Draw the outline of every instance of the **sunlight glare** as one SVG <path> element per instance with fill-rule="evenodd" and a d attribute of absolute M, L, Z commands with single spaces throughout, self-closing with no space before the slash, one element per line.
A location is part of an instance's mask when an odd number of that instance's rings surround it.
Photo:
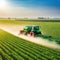
<path fill-rule="evenodd" d="M 0 9 L 5 9 L 7 6 L 7 0 L 0 0 Z"/>

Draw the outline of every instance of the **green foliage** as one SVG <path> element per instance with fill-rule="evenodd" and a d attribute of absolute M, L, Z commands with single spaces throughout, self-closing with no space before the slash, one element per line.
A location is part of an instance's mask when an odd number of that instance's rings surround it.
<path fill-rule="evenodd" d="M 57 50 L 57 51 L 46 47 L 35 44 L 36 43 L 29 42 L 25 40 L 12 35 L 4 31 L 0 30 L 0 59 L 3 60 L 60 60 L 60 51 Z"/>

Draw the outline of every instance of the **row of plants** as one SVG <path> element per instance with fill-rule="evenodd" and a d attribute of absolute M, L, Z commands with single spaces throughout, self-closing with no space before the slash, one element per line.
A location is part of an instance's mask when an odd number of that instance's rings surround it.
<path fill-rule="evenodd" d="M 12 35 L 2 30 L 0 30 L 0 60 L 60 60 L 60 51 L 59 50 L 55 50 L 50 48 L 39 45 L 35 44 L 36 43 L 29 42 L 25 40 Z"/>

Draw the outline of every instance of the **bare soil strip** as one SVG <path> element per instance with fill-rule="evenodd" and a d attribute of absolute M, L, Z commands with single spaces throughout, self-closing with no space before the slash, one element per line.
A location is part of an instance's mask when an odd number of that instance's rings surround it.
<path fill-rule="evenodd" d="M 28 41 L 33 42 L 37 44 L 45 46 L 56 49 L 60 49 L 60 45 L 50 42 L 49 42 L 42 38 L 33 37 L 29 36 L 21 35 L 23 34 L 19 35 L 19 30 L 23 29 L 24 26 L 16 25 L 0 25 L 0 29 L 1 29 L 14 35 L 20 38 L 24 39 Z"/>

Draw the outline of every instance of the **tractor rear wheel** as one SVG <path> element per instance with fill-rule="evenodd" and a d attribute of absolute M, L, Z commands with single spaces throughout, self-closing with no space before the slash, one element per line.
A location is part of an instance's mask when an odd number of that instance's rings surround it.
<path fill-rule="evenodd" d="M 30 36 L 31 36 L 35 37 L 35 33 L 34 32 L 30 32 Z"/>
<path fill-rule="evenodd" d="M 41 32 L 38 34 L 43 34 Z"/>

